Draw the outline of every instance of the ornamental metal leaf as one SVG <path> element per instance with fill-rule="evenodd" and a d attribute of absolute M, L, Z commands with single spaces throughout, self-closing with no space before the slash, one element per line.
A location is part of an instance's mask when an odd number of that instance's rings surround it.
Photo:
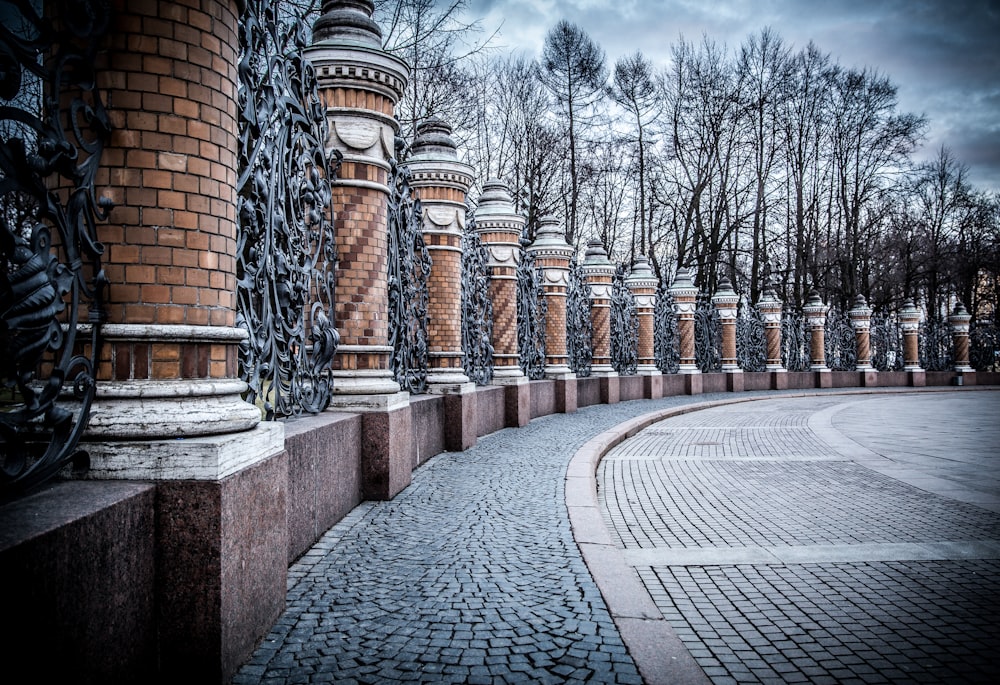
<path fill-rule="evenodd" d="M 711 296 L 707 293 L 702 292 L 698 293 L 695 315 L 695 350 L 696 364 L 702 373 L 721 372 L 721 322 L 717 308 L 711 303 Z"/>
<path fill-rule="evenodd" d="M 802 313 L 787 306 L 783 308 L 781 324 L 781 357 L 784 368 L 788 371 L 797 372 L 809 370 L 811 365 L 809 339 L 806 331 L 804 319 Z"/>
<path fill-rule="evenodd" d="M 625 265 L 619 265 L 613 278 L 611 298 L 610 327 L 611 342 L 610 349 L 612 367 L 621 376 L 636 374 L 638 363 L 638 332 L 639 324 L 635 299 L 626 282 L 629 272 Z"/>
<path fill-rule="evenodd" d="M 517 317 L 519 365 L 525 375 L 532 380 L 544 378 L 547 305 L 545 299 L 541 271 L 535 266 L 535 255 L 524 249 L 522 259 L 517 269 Z M 526 235 L 521 237 L 522 249 L 527 247 Z"/>
<path fill-rule="evenodd" d="M 390 366 L 394 377 L 402 389 L 414 394 L 426 392 L 429 360 L 428 315 L 429 294 L 427 282 L 431 268 L 431 258 L 422 234 L 422 205 L 413 195 L 410 186 L 411 171 L 392 158 L 390 165 L 388 212 L 388 261 L 389 323 Z"/>
<path fill-rule="evenodd" d="M 42 18 L 33 2 L 10 3 L 0 31 L 0 242 L 3 246 L 0 273 L 0 342 L 3 359 L 3 384 L 0 388 L 0 498 L 15 496 L 50 479 L 70 463 L 85 470 L 89 458 L 78 447 L 95 394 L 95 367 L 103 346 L 99 332 L 104 321 L 104 290 L 108 283 L 100 261 L 104 248 L 97 238 L 96 222 L 106 220 L 112 202 L 95 196 L 95 179 L 111 128 L 96 81 L 95 57 L 111 20 L 107 3 L 82 1 L 55 3 Z M 89 310 L 86 326 L 79 317 Z"/>
<path fill-rule="evenodd" d="M 946 371 L 953 368 L 953 346 L 951 325 L 943 318 L 929 318 L 920 324 L 918 335 L 920 366 L 927 371 Z"/>
<path fill-rule="evenodd" d="M 462 331 L 463 366 L 466 375 L 479 386 L 488 385 L 493 379 L 493 359 L 494 349 L 491 341 L 493 333 L 493 303 L 489 296 L 489 254 L 476 232 L 474 213 L 467 210 L 466 227 L 462 237 Z"/>
<path fill-rule="evenodd" d="M 736 325 L 737 360 L 741 369 L 750 372 L 761 372 L 766 371 L 767 351 L 765 327 L 762 315 L 758 309 L 745 300 L 741 300 Z"/>
<path fill-rule="evenodd" d="M 327 123 L 313 68 L 303 55 L 308 39 L 304 24 L 299 18 L 282 16 L 282 4 L 274 0 L 247 1 L 240 25 L 239 98 L 239 150 L 237 264 L 237 325 L 249 333 L 239 351 L 239 375 L 248 385 L 246 400 L 261 407 L 266 419 L 323 411 L 328 406 L 332 391 L 330 366 L 339 341 L 333 315 L 336 257 L 331 210 L 331 186 L 341 155 L 332 164 L 326 153 Z"/>
<path fill-rule="evenodd" d="M 671 291 L 665 282 L 661 282 L 658 287 L 658 293 L 654 311 L 654 350 L 656 367 L 663 373 L 678 373 L 680 361 L 678 325 L 674 299 Z"/>
<path fill-rule="evenodd" d="M 894 371 L 901 370 L 904 366 L 901 332 L 896 317 L 890 313 L 876 310 L 872 315 L 870 333 L 870 340 L 872 359 L 872 366 L 879 371 Z"/>
<path fill-rule="evenodd" d="M 568 364 L 578 377 L 587 377 L 591 375 L 593 352 L 592 345 L 593 327 L 590 310 L 589 288 L 586 284 L 582 268 L 574 257 L 570 265 L 566 312 Z"/>
<path fill-rule="evenodd" d="M 831 307 L 827 314 L 824 332 L 824 339 L 826 364 L 831 370 L 842 371 L 852 371 L 856 369 L 857 363 L 857 337 L 848 315 L 835 307 Z"/>
<path fill-rule="evenodd" d="M 995 371 L 1000 370 L 1000 328 L 995 324 L 974 323 L 970 329 L 970 365 L 978 371 Z"/>

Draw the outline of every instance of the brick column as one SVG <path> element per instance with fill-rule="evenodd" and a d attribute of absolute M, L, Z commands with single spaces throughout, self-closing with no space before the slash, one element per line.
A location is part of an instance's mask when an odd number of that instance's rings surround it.
<path fill-rule="evenodd" d="M 782 331 L 781 327 L 783 303 L 779 300 L 773 288 L 767 288 L 757 305 L 764 323 L 767 350 L 766 370 L 772 372 L 785 372 L 781 358 Z"/>
<path fill-rule="evenodd" d="M 923 372 L 919 362 L 919 326 L 921 318 L 921 311 L 917 309 L 912 300 L 907 300 L 899 314 L 899 319 L 903 337 L 904 371 L 913 372 Z"/>
<path fill-rule="evenodd" d="M 690 271 L 682 267 L 677 270 L 671 289 L 675 304 L 675 308 L 678 318 L 679 355 L 680 359 L 679 373 L 690 375 L 700 375 L 700 369 L 696 366 L 695 349 L 695 317 L 698 289 L 694 286 Z"/>
<path fill-rule="evenodd" d="M 626 284 L 635 299 L 638 318 L 638 327 L 637 374 L 644 377 L 644 397 L 651 399 L 662 397 L 662 374 L 655 363 L 654 339 L 656 294 L 658 281 L 650 267 L 648 259 L 642 254 L 636 260 L 629 275 L 626 279 Z"/>
<path fill-rule="evenodd" d="M 868 305 L 863 295 L 859 294 L 856 298 L 852 309 L 847 312 L 856 335 L 857 359 L 857 371 L 862 372 L 872 372 L 874 368 L 871 363 L 871 351 L 870 338 L 871 318 L 873 311 Z"/>
<path fill-rule="evenodd" d="M 343 162 L 333 186 L 332 200 L 338 267 L 334 322 L 342 340 L 332 364 L 334 380 L 331 408 L 363 413 L 362 475 L 364 496 L 370 499 L 390 499 L 410 483 L 413 458 L 412 426 L 408 392 L 402 392 L 389 367 L 388 262 L 388 213 L 390 158 L 395 154 L 394 139 L 397 129 L 393 108 L 404 90 L 409 71 L 405 62 L 381 50 L 381 32 L 371 17 L 375 5 L 371 0 L 324 0 L 321 15 L 314 24 L 313 43 L 305 53 L 316 69 L 321 95 L 326 103 L 330 134 L 328 144 L 343 154 Z"/>
<path fill-rule="evenodd" d="M 233 0 L 203 0 L 195 3 L 114 1 L 106 49 L 99 54 L 98 73 L 113 131 L 96 185 L 117 205 L 98 231 L 105 248 L 105 272 L 110 282 L 104 355 L 97 370 L 99 383 L 84 447 L 91 459 L 89 477 L 156 481 L 157 638 L 162 681 L 227 681 L 284 608 L 287 564 L 287 462 L 283 450 L 283 424 L 260 422 L 260 411 L 240 398 L 246 386 L 238 377 L 237 350 L 246 333 L 235 327 L 236 288 L 237 78 L 239 4 Z"/>
<path fill-rule="evenodd" d="M 595 239 L 589 242 L 582 268 L 585 280 L 588 287 L 592 325 L 592 360 L 591 375 L 601 379 L 601 401 L 605 404 L 617 403 L 620 398 L 620 389 L 618 375 L 611 363 L 611 306 L 612 286 L 615 270 L 600 240 Z"/>
<path fill-rule="evenodd" d="M 970 324 L 972 317 L 961 302 L 958 302 L 948 319 L 952 329 L 953 339 L 953 353 L 954 371 L 961 373 L 971 373 L 975 371 L 970 363 L 970 342 L 969 338 Z"/>
<path fill-rule="evenodd" d="M 525 426 L 530 419 L 530 398 L 528 380 L 519 367 L 517 322 L 517 268 L 523 258 L 520 238 L 525 222 L 524 217 L 516 213 L 506 184 L 497 178 L 485 182 L 475 214 L 477 234 L 488 251 L 490 279 L 489 291 L 493 304 L 494 317 L 492 343 L 494 347 L 494 385 L 506 385 L 506 425 L 511 426 Z"/>
<path fill-rule="evenodd" d="M 738 364 L 736 338 L 737 312 L 739 297 L 733 289 L 731 281 L 727 277 L 723 277 L 720 282 L 712 301 L 720 316 L 722 347 L 721 353 L 722 371 L 726 373 L 727 389 L 731 391 L 743 391 L 743 381 L 742 370 Z"/>
<path fill-rule="evenodd" d="M 456 145 L 451 137 L 451 126 L 436 117 L 421 122 L 407 163 L 412 174 L 411 186 L 419 197 L 423 208 L 423 236 L 431 257 L 431 269 L 428 278 L 428 332 L 429 350 L 428 393 L 446 395 L 446 449 L 453 451 L 461 451 L 475 445 L 478 430 L 475 386 L 463 371 L 462 328 L 462 239 L 466 217 L 466 194 L 473 180 L 472 167 L 458 160 Z"/>
<path fill-rule="evenodd" d="M 825 329 L 826 317 L 829 307 L 822 300 L 818 292 L 815 288 L 810 291 L 809 297 L 803 309 L 807 327 L 810 335 L 810 370 L 823 374 L 820 378 L 820 387 L 827 387 L 826 377 L 830 371 L 825 362 Z"/>

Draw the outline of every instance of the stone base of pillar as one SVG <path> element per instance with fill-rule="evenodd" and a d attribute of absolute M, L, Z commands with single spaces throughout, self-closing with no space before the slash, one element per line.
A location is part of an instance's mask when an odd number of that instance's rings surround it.
<path fill-rule="evenodd" d="M 876 387 L 878 384 L 878 371 L 874 369 L 859 370 L 859 380 L 862 387 Z"/>
<path fill-rule="evenodd" d="M 786 370 L 782 369 L 780 370 L 771 371 L 770 386 L 771 390 L 788 390 L 788 374 Z"/>
<path fill-rule="evenodd" d="M 365 500 L 390 500 L 410 484 L 414 460 L 414 439 L 411 408 L 408 401 L 404 404 L 388 410 L 366 411 L 362 413 L 362 447 L 361 454 L 362 492 Z"/>
<path fill-rule="evenodd" d="M 618 374 L 614 373 L 599 377 L 599 384 L 600 402 L 603 404 L 615 404 L 620 402 L 620 378 Z"/>
<path fill-rule="evenodd" d="M 684 391 L 686 395 L 695 395 L 703 393 L 703 376 L 699 373 L 689 373 L 683 375 L 684 383 Z"/>
<path fill-rule="evenodd" d="M 813 368 L 815 380 L 815 388 L 833 388 L 833 375 L 830 369 L 826 368 L 819 369 Z"/>
<path fill-rule="evenodd" d="M 478 433 L 478 407 L 476 385 L 471 382 L 460 385 L 457 391 L 444 393 L 443 397 L 445 420 L 444 435 L 445 449 L 449 451 L 463 451 L 472 447 L 476 444 Z M 433 387 L 430 392 L 437 392 Z"/>
<path fill-rule="evenodd" d="M 730 392 L 742 392 L 744 389 L 744 376 L 741 370 L 726 372 L 726 389 Z"/>
<path fill-rule="evenodd" d="M 504 386 L 505 392 L 504 398 L 505 402 L 505 427 L 522 427 L 529 424 L 531 416 L 531 402 L 530 383 L 528 378 L 522 375 L 518 377 L 502 378 L 494 377 L 493 385 L 499 385 Z"/>
<path fill-rule="evenodd" d="M 646 399 L 659 399 L 663 397 L 663 376 L 658 370 L 656 374 L 642 374 L 643 386 L 643 397 Z"/>
<path fill-rule="evenodd" d="M 908 385 L 912 387 L 926 387 L 926 371 L 922 369 L 917 369 L 915 370 L 907 370 L 908 376 Z"/>
<path fill-rule="evenodd" d="M 555 379 L 555 412 L 567 414 L 576 412 L 578 407 L 577 390 L 577 379 L 574 375 Z"/>

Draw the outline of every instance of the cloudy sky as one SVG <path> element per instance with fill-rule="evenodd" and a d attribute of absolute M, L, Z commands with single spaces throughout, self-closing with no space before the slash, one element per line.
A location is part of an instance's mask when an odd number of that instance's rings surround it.
<path fill-rule="evenodd" d="M 925 115 L 929 121 L 926 139 L 918 158 L 931 158 L 943 143 L 970 168 L 970 180 L 978 188 L 1000 192 L 1000 0 L 469 0 L 469 16 L 480 19 L 486 33 L 499 28 L 495 44 L 539 55 L 546 31 L 563 17 L 584 29 L 607 53 L 609 66 L 619 57 L 639 49 L 657 64 L 668 64 L 671 44 L 680 36 L 697 43 L 704 34 L 733 50 L 749 35 L 768 25 L 797 50 L 811 41 L 845 67 L 875 67 L 897 84 L 900 110 Z"/>

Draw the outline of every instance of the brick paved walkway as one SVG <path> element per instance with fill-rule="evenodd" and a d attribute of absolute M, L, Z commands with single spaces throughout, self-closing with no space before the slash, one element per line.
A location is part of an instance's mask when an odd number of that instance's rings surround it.
<path fill-rule="evenodd" d="M 1000 392 L 775 399 L 695 412 L 656 423 L 608 453 L 597 472 L 606 524 L 663 616 L 713 683 L 808 682 L 820 683 L 997 682 L 1000 669 Z"/>

